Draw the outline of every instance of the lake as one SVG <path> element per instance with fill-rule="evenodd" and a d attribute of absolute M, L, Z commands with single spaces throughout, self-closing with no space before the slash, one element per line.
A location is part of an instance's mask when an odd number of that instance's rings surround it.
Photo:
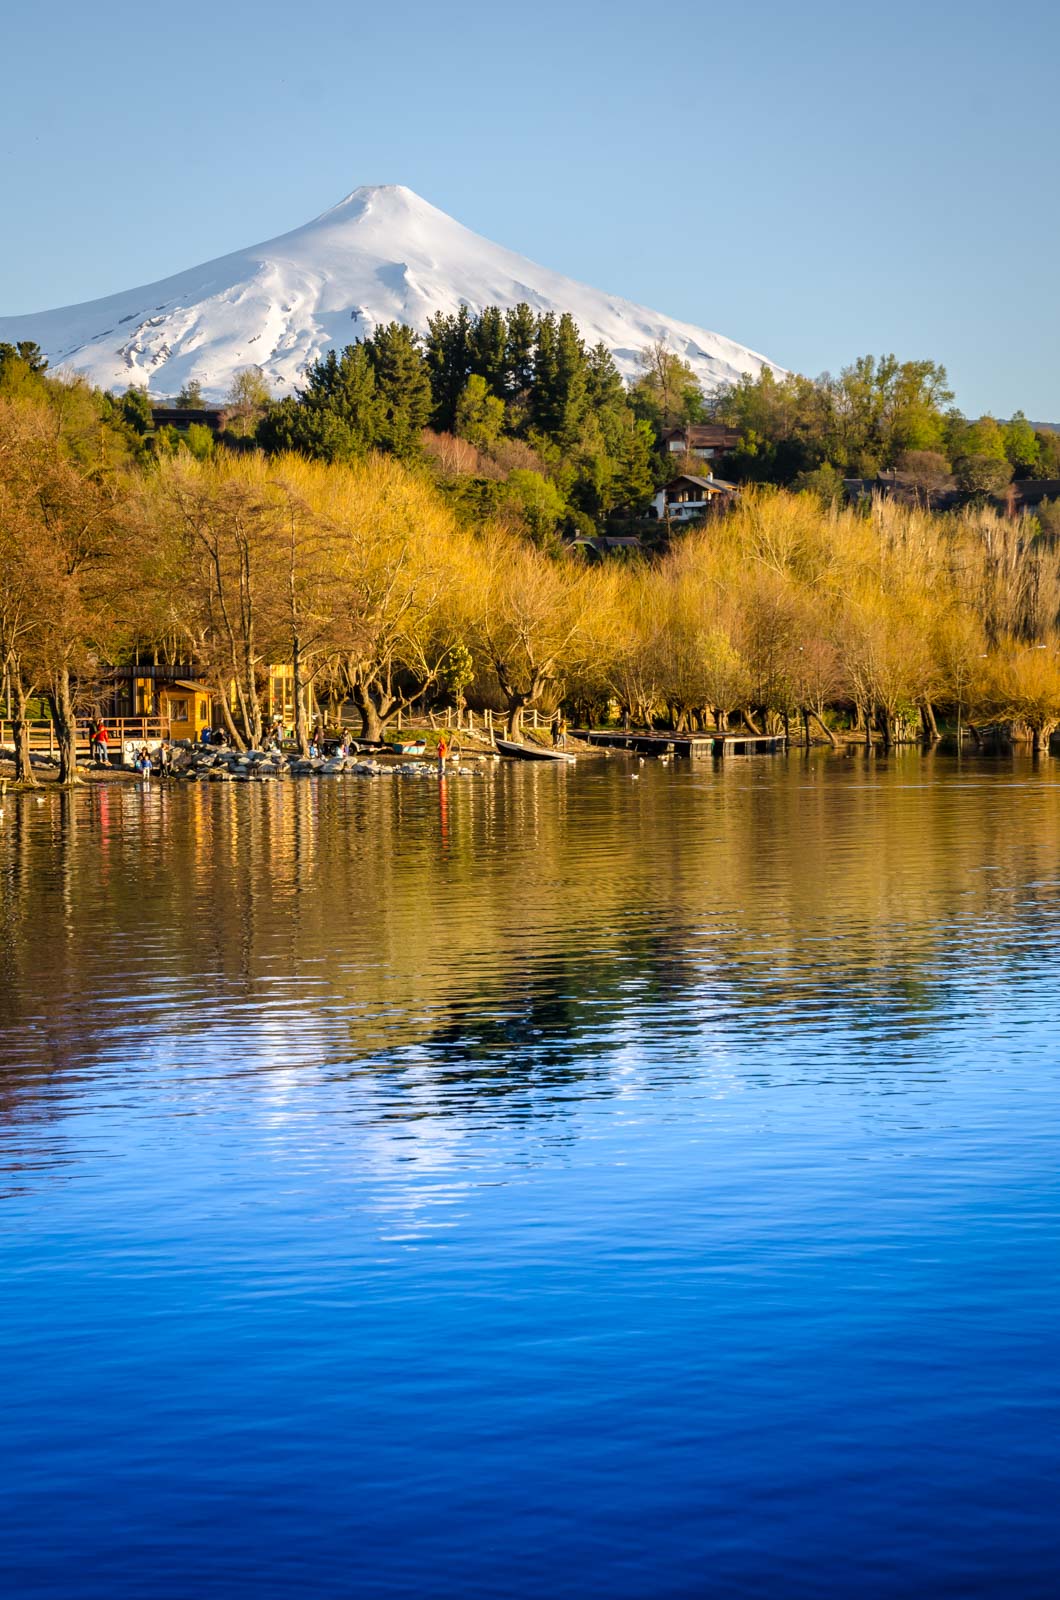
<path fill-rule="evenodd" d="M 1060 763 L 906 753 L 663 764 L 596 758 L 566 770 L 515 764 L 449 780 L 341 779 L 262 785 L 110 786 L 7 800 L 0 826 L 0 1283 L 0 1588 L 15 1598 L 338 1597 L 1003 1596 L 1054 1596 L 1060 1579 L 1060 1161 Z"/>

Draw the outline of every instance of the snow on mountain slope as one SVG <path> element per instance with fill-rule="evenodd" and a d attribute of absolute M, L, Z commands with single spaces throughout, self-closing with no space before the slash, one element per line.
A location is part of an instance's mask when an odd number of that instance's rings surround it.
<path fill-rule="evenodd" d="M 537 311 L 571 312 L 589 344 L 605 342 L 625 376 L 634 376 L 640 351 L 660 340 L 689 362 L 706 388 L 774 364 L 728 339 L 577 283 L 478 236 L 402 186 L 366 186 L 308 224 L 269 242 L 219 258 L 161 281 L 91 302 L 27 316 L 0 318 L 0 341 L 36 340 L 53 366 L 73 369 L 105 389 L 143 383 L 156 395 L 174 395 L 188 380 L 197 379 L 209 398 L 222 398 L 238 369 L 259 365 L 278 397 L 295 391 L 307 366 L 333 346 L 341 348 L 394 319 L 425 333 L 428 319 L 436 311 L 455 312 L 463 301 L 474 313 L 491 304 L 507 307 L 526 300 Z"/>

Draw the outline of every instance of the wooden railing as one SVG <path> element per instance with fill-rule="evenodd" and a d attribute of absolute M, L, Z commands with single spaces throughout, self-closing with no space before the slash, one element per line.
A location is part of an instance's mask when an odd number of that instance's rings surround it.
<path fill-rule="evenodd" d="M 110 760 L 121 762 L 123 746 L 126 741 L 155 741 L 169 736 L 169 719 L 142 717 L 114 718 L 102 718 L 108 734 Z M 30 749 L 32 753 L 58 756 L 58 744 L 54 723 L 47 719 L 33 720 L 28 724 Z M 78 719 L 76 725 L 76 753 L 78 757 L 88 757 L 90 753 L 90 736 L 96 719 Z M 0 719 L 0 747 L 14 748 L 14 723 L 5 719 Z"/>

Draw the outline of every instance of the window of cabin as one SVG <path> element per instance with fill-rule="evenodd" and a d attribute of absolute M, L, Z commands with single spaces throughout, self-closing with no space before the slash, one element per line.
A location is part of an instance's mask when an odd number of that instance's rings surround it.
<path fill-rule="evenodd" d="M 187 722 L 189 718 L 189 703 L 187 699 L 169 699 L 169 720 L 177 722 Z"/>

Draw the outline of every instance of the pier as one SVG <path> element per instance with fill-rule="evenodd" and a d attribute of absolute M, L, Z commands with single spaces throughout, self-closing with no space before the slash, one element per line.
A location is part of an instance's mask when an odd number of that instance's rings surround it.
<path fill-rule="evenodd" d="M 602 747 L 625 750 L 632 753 L 655 756 L 672 755 L 687 758 L 723 757 L 781 753 L 787 748 L 786 735 L 756 735 L 742 732 L 720 731 L 681 735 L 664 732 L 630 731 L 602 731 L 587 729 L 570 729 L 571 736 Z"/>

